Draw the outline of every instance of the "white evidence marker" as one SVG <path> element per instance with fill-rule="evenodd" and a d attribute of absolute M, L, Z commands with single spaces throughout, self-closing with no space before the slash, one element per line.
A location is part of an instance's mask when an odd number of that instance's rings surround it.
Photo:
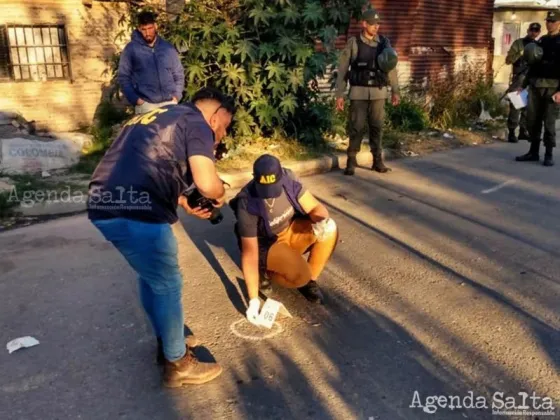
<path fill-rule="evenodd" d="M 292 316 L 285 306 L 280 302 L 270 298 L 268 298 L 264 304 L 259 315 L 259 324 L 269 329 L 273 326 L 276 318 L 279 314 L 287 317 L 292 318 Z"/>

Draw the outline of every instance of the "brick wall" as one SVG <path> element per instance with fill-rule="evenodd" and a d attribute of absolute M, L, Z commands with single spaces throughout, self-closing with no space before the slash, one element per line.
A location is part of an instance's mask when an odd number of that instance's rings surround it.
<path fill-rule="evenodd" d="M 69 131 L 91 123 L 101 99 L 108 94 L 110 76 L 107 71 L 109 67 L 109 61 L 115 52 L 119 51 L 129 38 L 128 33 L 122 41 L 116 41 L 116 35 L 125 28 L 118 25 L 119 18 L 126 12 L 126 3 L 110 3 L 93 1 L 91 7 L 84 6 L 81 0 L 3 0 L 0 4 L 0 24 L 28 25 L 33 24 L 65 24 L 68 38 L 72 80 L 9 82 L 0 82 L 0 110 L 11 110 L 20 112 L 28 121 L 35 120 L 39 128 L 46 128 L 56 131 Z"/>

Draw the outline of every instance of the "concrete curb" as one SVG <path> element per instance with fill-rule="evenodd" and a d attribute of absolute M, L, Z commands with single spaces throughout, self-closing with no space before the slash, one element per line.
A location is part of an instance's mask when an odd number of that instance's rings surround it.
<path fill-rule="evenodd" d="M 291 169 L 294 173 L 300 177 L 310 176 L 317 174 L 324 173 L 346 167 L 347 159 L 346 154 L 341 154 L 329 155 L 307 161 L 298 162 L 286 164 L 285 167 Z M 228 173 L 220 174 L 221 178 L 229 184 L 232 189 L 241 188 L 252 179 L 252 171 L 242 171 L 235 173 Z M 358 164 L 362 166 L 369 166 L 373 164 L 372 154 L 369 152 L 360 152 L 357 156 Z M 397 156 L 394 151 L 385 149 L 383 152 L 385 160 L 394 160 Z"/>
<path fill-rule="evenodd" d="M 20 206 L 14 210 L 24 217 L 40 217 L 55 216 L 74 215 L 87 210 L 84 193 L 84 202 L 75 200 L 70 202 L 52 201 L 47 201 L 36 203 L 30 206 Z M 294 172 L 297 176 L 302 177 L 323 173 L 346 167 L 347 158 L 345 154 L 341 153 L 339 154 L 329 155 L 307 161 L 297 162 L 285 165 Z M 221 178 L 230 185 L 231 189 L 237 189 L 242 187 L 252 179 L 252 172 L 250 171 L 241 171 L 234 173 L 224 173 L 220 174 Z M 360 152 L 357 156 L 358 163 L 364 166 L 368 166 L 372 164 L 372 156 L 370 152 Z M 384 159 L 391 160 L 395 158 L 396 154 L 390 150 L 384 150 Z"/>

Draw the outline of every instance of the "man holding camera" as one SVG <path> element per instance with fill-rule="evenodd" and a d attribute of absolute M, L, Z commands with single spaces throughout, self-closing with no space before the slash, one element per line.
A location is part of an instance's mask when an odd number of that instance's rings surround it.
<path fill-rule="evenodd" d="M 350 84 L 350 103 L 349 142 L 347 153 L 348 160 L 345 175 L 354 175 L 357 165 L 357 154 L 360 150 L 365 127 L 369 127 L 369 139 L 373 160 L 372 169 L 383 174 L 391 170 L 383 164 L 382 134 L 385 114 L 385 102 L 388 96 L 387 86 L 391 86 L 393 107 L 400 103 L 399 89 L 396 70 L 398 58 L 396 51 L 392 48 L 388 38 L 378 34 L 381 19 L 376 10 L 371 9 L 364 12 L 361 22 L 362 32 L 359 36 L 350 38 L 341 55 L 336 85 L 336 108 L 339 112 L 344 110 L 344 96 L 348 80 Z"/>
<path fill-rule="evenodd" d="M 225 135 L 234 113 L 233 103 L 218 91 L 211 89 L 201 89 L 189 104 L 182 105 L 167 105 L 134 117 L 127 122 L 95 170 L 89 186 L 88 213 L 90 219 L 108 241 L 114 245 L 138 275 L 140 298 L 144 309 L 151 322 L 158 341 L 158 360 L 164 364 L 164 386 L 177 387 L 187 384 L 202 384 L 219 376 L 222 370 L 217 363 L 200 363 L 185 345 L 183 311 L 181 298 L 182 280 L 177 257 L 178 245 L 171 226 L 178 222 L 177 205 L 183 207 L 187 213 L 207 220 L 212 212 L 199 208 L 190 208 L 184 194 L 189 186 L 184 180 L 192 180 L 201 195 L 214 201 L 215 207 L 222 207 L 225 201 L 225 190 L 215 167 L 214 150 Z"/>
<path fill-rule="evenodd" d="M 338 239 L 338 232 L 335 222 L 330 218 L 328 210 L 308 191 L 302 185 L 290 170 L 284 168 L 275 156 L 264 154 L 256 160 L 253 167 L 253 179 L 230 201 L 230 205 L 237 219 L 235 230 L 242 255 L 242 269 L 247 286 L 249 298 L 249 306 L 246 314 L 249 321 L 255 325 L 259 325 L 260 302 L 259 297 L 259 279 L 267 275 L 274 282 L 285 288 L 296 288 L 311 303 L 323 303 L 323 296 L 316 282 L 335 249 Z M 308 252 L 309 256 L 306 262 L 301 256 Z"/>

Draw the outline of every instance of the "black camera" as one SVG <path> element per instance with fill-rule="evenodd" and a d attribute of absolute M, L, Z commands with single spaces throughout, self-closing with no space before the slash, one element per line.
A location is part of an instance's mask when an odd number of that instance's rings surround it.
<path fill-rule="evenodd" d="M 205 209 L 211 212 L 211 215 L 209 219 L 213 226 L 222 222 L 224 217 L 219 208 L 214 207 L 212 200 L 205 197 L 201 195 L 198 189 L 194 188 L 190 193 L 185 194 L 186 196 L 189 207 L 193 209 L 199 207 L 202 209 Z"/>
<path fill-rule="evenodd" d="M 222 160 L 227 154 L 229 150 L 228 150 L 227 146 L 223 143 L 219 143 L 215 150 L 215 157 L 217 161 Z"/>
<path fill-rule="evenodd" d="M 212 200 L 202 195 L 194 185 L 191 177 L 187 181 L 191 186 L 183 195 L 187 198 L 187 202 L 190 208 L 193 209 L 199 207 L 207 210 L 211 212 L 210 221 L 214 226 L 222 222 L 224 217 L 219 208 L 214 207 Z M 216 160 L 221 160 L 228 153 L 228 149 L 224 143 L 220 143 L 216 148 L 215 153 Z M 222 180 L 222 184 L 229 186 L 226 182 Z"/>

